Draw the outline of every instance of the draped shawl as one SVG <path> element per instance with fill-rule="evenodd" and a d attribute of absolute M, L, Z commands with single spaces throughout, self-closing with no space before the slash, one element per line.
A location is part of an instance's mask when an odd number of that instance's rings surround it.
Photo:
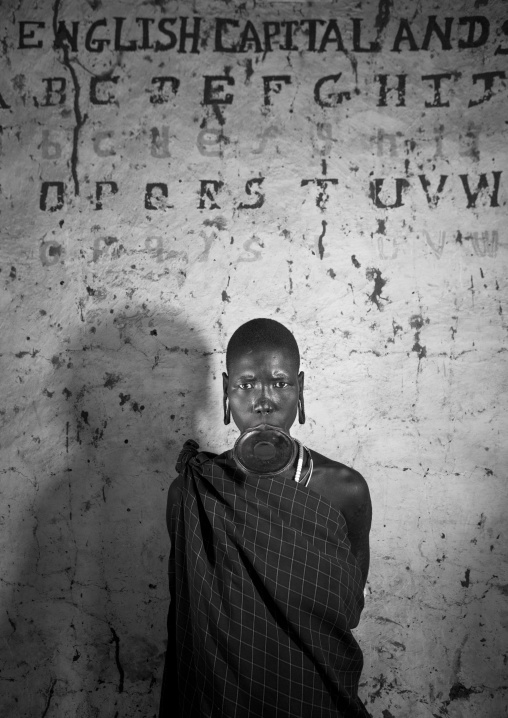
<path fill-rule="evenodd" d="M 350 630 L 358 624 L 363 605 L 362 574 L 350 549 L 344 516 L 325 499 L 310 489 L 279 477 L 248 479 L 235 465 L 231 451 L 218 455 L 198 451 L 198 444 L 187 441 L 176 465 L 183 482 L 178 501 L 168 503 L 168 526 L 171 542 L 169 573 L 171 601 L 168 619 L 168 643 L 159 718 L 338 718 L 369 717 L 356 692 L 363 662 L 361 651 Z"/>

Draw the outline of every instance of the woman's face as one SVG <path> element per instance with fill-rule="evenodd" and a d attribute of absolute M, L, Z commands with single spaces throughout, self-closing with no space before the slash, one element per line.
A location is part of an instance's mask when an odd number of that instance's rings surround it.
<path fill-rule="evenodd" d="M 231 360 L 229 368 L 229 376 L 223 373 L 224 392 L 229 399 L 232 417 L 239 430 L 242 432 L 249 428 L 266 423 L 289 431 L 296 418 L 300 393 L 303 393 L 303 372 L 298 373 L 298 366 L 287 350 L 278 348 L 258 347 L 253 349 L 249 349 Z"/>

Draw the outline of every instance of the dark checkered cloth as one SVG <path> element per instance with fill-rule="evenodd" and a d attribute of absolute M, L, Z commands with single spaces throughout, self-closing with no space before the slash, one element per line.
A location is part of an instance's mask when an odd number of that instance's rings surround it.
<path fill-rule="evenodd" d="M 159 718 L 367 718 L 369 714 L 356 694 L 363 662 L 361 650 L 350 632 L 358 623 L 363 606 L 361 572 L 351 552 L 343 516 L 328 501 L 309 489 L 278 477 L 247 480 L 236 467 L 230 451 L 218 456 L 198 452 L 197 443 L 187 441 L 176 466 L 184 481 L 178 505 L 168 507 L 168 527 L 171 540 L 169 571 L 171 602 L 168 619 L 168 644 Z"/>

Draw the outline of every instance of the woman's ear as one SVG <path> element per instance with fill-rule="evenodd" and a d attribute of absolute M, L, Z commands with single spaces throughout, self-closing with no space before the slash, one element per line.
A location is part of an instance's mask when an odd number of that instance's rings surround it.
<path fill-rule="evenodd" d="M 298 385 L 299 389 L 298 394 L 298 418 L 300 424 L 304 424 L 305 422 L 304 392 L 304 373 L 305 372 L 301 371 L 298 376 Z"/>
<path fill-rule="evenodd" d="M 229 424 L 231 420 L 230 406 L 229 404 L 228 393 L 229 377 L 224 371 L 222 375 L 223 379 L 223 402 L 224 420 L 224 424 L 227 425 Z"/>
<path fill-rule="evenodd" d="M 304 372 L 300 371 L 298 375 L 299 396 L 299 399 L 303 400 L 304 382 Z"/>

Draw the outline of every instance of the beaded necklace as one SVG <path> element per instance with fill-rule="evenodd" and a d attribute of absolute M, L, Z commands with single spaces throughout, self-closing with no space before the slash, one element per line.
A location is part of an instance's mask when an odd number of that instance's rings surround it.
<path fill-rule="evenodd" d="M 303 445 L 298 439 L 295 439 L 299 447 L 299 453 L 297 466 L 295 475 L 294 479 L 296 483 L 301 483 L 305 487 L 307 487 L 310 481 L 312 475 L 313 469 L 313 461 L 312 456 L 308 448 Z M 310 465 L 307 473 L 301 478 L 302 467 L 303 469 L 304 454 L 305 450 L 309 453 Z"/>

